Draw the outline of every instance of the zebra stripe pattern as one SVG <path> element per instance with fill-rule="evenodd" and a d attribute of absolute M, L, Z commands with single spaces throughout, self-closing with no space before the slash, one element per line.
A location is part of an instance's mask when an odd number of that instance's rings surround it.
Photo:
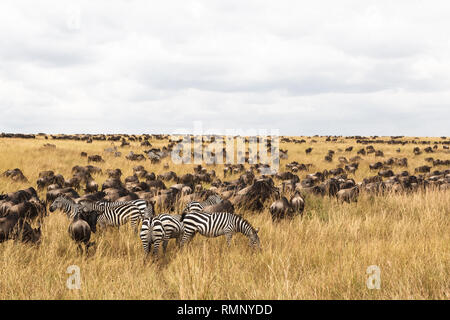
<path fill-rule="evenodd" d="M 131 224 L 137 234 L 138 231 L 137 226 L 139 221 L 143 219 L 142 213 L 138 206 L 134 204 L 129 202 L 125 202 L 120 205 L 111 206 L 105 205 L 106 202 L 82 202 L 83 210 L 92 211 L 96 211 L 100 214 L 98 218 L 98 223 L 102 226 L 106 226 L 106 225 L 118 227 L 126 223 L 130 220 Z"/>
<path fill-rule="evenodd" d="M 71 199 L 67 198 L 63 196 L 58 196 L 52 204 L 49 209 L 52 212 L 58 209 L 62 210 L 70 219 L 72 219 L 79 213 L 81 209 L 81 205 L 76 203 Z"/>
<path fill-rule="evenodd" d="M 243 233 L 249 240 L 251 246 L 260 248 L 260 243 L 258 235 L 258 230 L 253 228 L 249 222 L 240 216 L 232 213 L 223 212 L 219 213 L 190 212 L 183 215 L 181 221 L 183 224 L 183 234 L 180 245 L 181 246 L 188 242 L 198 233 L 206 237 L 216 237 L 224 235 L 226 238 L 228 244 L 230 246 L 232 237 L 235 233 Z"/>
<path fill-rule="evenodd" d="M 189 202 L 183 211 L 183 214 L 190 212 L 201 212 L 205 209 L 204 208 L 208 206 L 217 204 L 221 202 L 222 200 L 220 196 L 216 195 L 211 195 L 211 196 L 206 199 L 206 200 L 202 202 L 193 201 Z"/>
<path fill-rule="evenodd" d="M 112 208 L 128 204 L 132 204 L 137 206 L 141 212 L 142 218 L 142 219 L 147 216 L 151 216 L 150 217 L 154 215 L 154 211 L 153 204 L 143 199 L 139 199 L 135 200 L 118 202 L 98 201 L 97 204 L 108 208 Z"/>
<path fill-rule="evenodd" d="M 143 222 L 141 229 L 140 236 L 141 242 L 142 242 L 145 254 L 148 255 L 153 243 L 153 255 L 157 256 L 160 244 L 164 240 L 166 236 L 162 221 L 157 217 L 146 217 Z"/>
<path fill-rule="evenodd" d="M 152 219 L 158 219 L 162 224 L 164 231 L 164 236 L 159 231 L 151 236 L 152 232 L 151 225 L 152 218 L 145 218 L 141 228 L 140 236 L 142 241 L 145 253 L 148 253 L 148 249 L 145 248 L 148 247 L 149 238 L 156 239 L 159 237 L 163 237 L 159 241 L 163 241 L 163 251 L 165 254 L 167 247 L 168 243 L 170 239 L 175 238 L 178 245 L 179 244 L 183 233 L 183 226 L 181 222 L 180 223 L 181 217 L 180 215 L 160 214 Z"/>

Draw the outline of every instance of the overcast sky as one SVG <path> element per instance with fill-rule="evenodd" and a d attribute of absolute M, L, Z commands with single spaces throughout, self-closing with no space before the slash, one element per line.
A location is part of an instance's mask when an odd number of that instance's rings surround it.
<path fill-rule="evenodd" d="M 450 135 L 450 2 L 402 0 L 309 1 L 215 0 L 195 1 L 41 1 L 1 0 L 0 8 L 0 132 L 49 133 L 170 133 L 181 128 L 193 129 L 195 121 L 202 121 L 204 129 L 279 129 L 281 134 L 290 135 L 338 134 L 434 136 Z"/>

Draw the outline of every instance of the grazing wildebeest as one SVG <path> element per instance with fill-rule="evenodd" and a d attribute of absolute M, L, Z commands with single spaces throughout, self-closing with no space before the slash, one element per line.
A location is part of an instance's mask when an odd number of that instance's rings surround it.
<path fill-rule="evenodd" d="M 341 201 L 350 203 L 351 202 L 357 202 L 357 198 L 359 194 L 359 188 L 358 186 L 354 186 L 354 187 L 347 189 L 340 190 L 337 194 L 337 198 Z"/>
<path fill-rule="evenodd" d="M 391 170 L 381 170 L 383 171 L 379 171 L 378 174 L 379 176 L 384 177 L 389 177 L 394 176 L 394 172 Z"/>
<path fill-rule="evenodd" d="M 34 243 L 39 243 L 41 236 L 41 229 L 40 224 L 37 229 L 33 229 L 29 223 L 23 219 L 16 213 L 10 214 L 5 217 L 0 218 L 0 243 L 10 239 L 17 240 L 25 243 L 29 242 Z"/>
<path fill-rule="evenodd" d="M 430 172 L 431 167 L 429 166 L 422 166 L 415 168 L 415 172 L 422 173 L 426 173 Z"/>
<path fill-rule="evenodd" d="M 38 196 L 35 189 L 31 187 L 26 189 L 2 195 L 2 199 L 1 200 L 9 201 L 15 204 L 17 204 L 31 199 L 32 198 L 38 198 Z"/>
<path fill-rule="evenodd" d="M 286 217 L 292 217 L 294 212 L 292 207 L 290 203 L 287 199 L 287 198 L 284 196 L 272 203 L 269 209 L 272 217 L 273 222 L 274 221 L 282 219 Z"/>
<path fill-rule="evenodd" d="M 225 212 L 234 213 L 235 211 L 235 209 L 232 203 L 228 200 L 222 200 L 220 203 L 204 207 L 204 212 L 210 212 L 208 213 L 219 212 Z"/>
<path fill-rule="evenodd" d="M 104 161 L 100 155 L 90 155 L 92 156 L 88 156 L 88 162 L 104 162 Z"/>
<path fill-rule="evenodd" d="M 27 179 L 19 168 L 16 168 L 12 170 L 8 170 L 3 173 L 2 174 L 1 176 L 10 178 L 12 181 L 19 182 L 28 182 L 28 179 Z"/>

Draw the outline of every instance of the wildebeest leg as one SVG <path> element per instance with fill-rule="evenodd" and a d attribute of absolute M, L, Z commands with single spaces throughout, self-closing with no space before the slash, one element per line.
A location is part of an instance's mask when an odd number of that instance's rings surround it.
<path fill-rule="evenodd" d="M 85 245 L 86 255 L 88 255 L 89 248 L 95 245 L 95 242 L 90 242 Z"/>

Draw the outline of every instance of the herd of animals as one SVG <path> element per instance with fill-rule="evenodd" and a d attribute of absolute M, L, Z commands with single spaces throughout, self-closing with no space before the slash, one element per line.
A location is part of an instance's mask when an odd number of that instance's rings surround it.
<path fill-rule="evenodd" d="M 333 163 L 335 154 L 339 153 L 337 168 L 306 174 L 302 180 L 299 175 L 303 171 L 309 171 L 315 164 L 292 161 L 286 164 L 283 172 L 267 175 L 267 165 L 224 165 L 222 179 L 216 171 L 199 165 L 194 167 L 194 171 L 180 176 L 171 170 L 158 174 L 147 171 L 143 165 L 133 167 L 133 175 L 122 180 L 122 172 L 120 168 L 103 170 L 89 163 L 94 162 L 104 162 L 102 157 L 81 152 L 80 157 L 86 158 L 89 164 L 72 167 L 72 177 L 67 178 L 52 171 L 41 171 L 34 187 L 0 195 L 0 243 L 10 239 L 31 243 L 40 243 L 42 225 L 49 213 L 59 210 L 65 213 L 69 219 L 68 233 L 82 252 L 84 243 L 86 253 L 96 243 L 91 241 L 92 233 L 97 232 L 97 228 L 116 227 L 129 223 L 135 233 L 139 235 L 145 255 L 151 252 L 157 258 L 160 245 L 165 253 L 170 239 L 175 239 L 178 246 L 182 247 L 198 233 L 207 237 L 225 236 L 229 245 L 234 233 L 241 233 L 247 237 L 252 248 L 260 248 L 258 229 L 234 210 L 261 212 L 268 208 L 274 223 L 283 219 L 302 216 L 308 194 L 333 197 L 343 202 L 356 202 L 361 192 L 380 195 L 389 192 L 410 192 L 428 188 L 448 191 L 450 184 L 450 161 L 429 157 L 424 160 L 429 163 L 415 168 L 412 175 L 408 170 L 408 158 L 384 158 L 384 152 L 373 147 L 378 143 L 399 144 L 414 143 L 392 137 L 387 142 L 376 138 L 351 137 L 362 145 L 352 157 L 353 147 L 328 151 L 322 160 Z M 94 140 L 104 140 L 121 141 L 121 147 L 129 145 L 131 141 L 141 141 L 142 146 L 152 147 L 149 139 L 165 140 L 165 136 L 127 136 L 86 135 L 76 136 L 51 136 L 52 139 L 68 139 L 83 140 L 90 144 Z M 153 165 L 169 156 L 175 143 L 170 143 L 162 148 L 153 148 L 142 154 L 129 153 L 126 159 L 133 161 L 144 161 L 148 158 Z M 369 169 L 375 173 L 358 182 L 349 177 L 358 170 L 360 161 L 368 154 L 372 154 L 382 160 L 369 164 Z M 416 147 L 412 150 L 415 156 L 424 152 L 432 154 L 440 149 L 446 155 L 450 141 L 441 141 L 425 148 Z M 28 182 L 21 170 L 17 168 L 3 172 L 2 177 L 15 181 Z M 281 143 L 306 143 L 305 140 L 282 137 Z M 94 178 L 105 173 L 109 177 L 100 187 Z M 118 157 L 122 155 L 115 146 L 104 150 Z M 288 160 L 288 150 L 280 150 L 280 158 Z M 313 146 L 305 149 L 305 157 L 314 151 Z M 46 192 L 44 200 L 39 199 L 38 192 Z M 248 162 L 249 153 L 240 155 Z M 336 141 L 337 137 L 328 137 L 326 141 Z M 56 148 L 51 144 L 45 144 L 46 148 Z M 32 139 L 33 135 L 18 137 Z M 36 221 L 38 228 L 31 227 Z M 233 180 L 224 180 L 235 175 Z M 431 170 L 438 166 L 441 170 Z"/>

